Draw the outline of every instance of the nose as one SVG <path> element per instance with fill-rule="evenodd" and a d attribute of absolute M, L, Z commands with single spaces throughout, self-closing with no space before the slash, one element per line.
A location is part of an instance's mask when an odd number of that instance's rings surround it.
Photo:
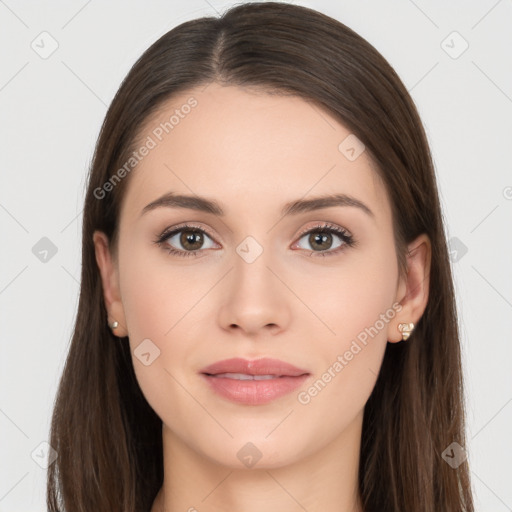
<path fill-rule="evenodd" d="M 287 281 L 280 267 L 268 257 L 267 251 L 263 251 L 255 260 L 245 259 L 237 253 L 233 259 L 233 266 L 221 285 L 219 292 L 220 298 L 220 306 L 218 312 L 218 320 L 221 327 L 226 330 L 241 331 L 247 335 L 270 334 L 276 334 L 288 328 L 291 316 L 290 303 L 293 293 L 282 283 Z"/>

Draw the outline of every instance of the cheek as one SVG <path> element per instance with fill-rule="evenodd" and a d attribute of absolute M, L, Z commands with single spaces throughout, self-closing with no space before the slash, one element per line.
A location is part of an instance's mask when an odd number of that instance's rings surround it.
<path fill-rule="evenodd" d="M 213 295 L 209 293 L 217 281 L 219 272 L 226 272 L 203 262 L 196 265 L 183 265 L 168 257 L 164 249 L 138 247 L 134 244 L 129 250 L 125 247 L 119 262 L 121 294 L 132 354 L 143 341 L 149 339 L 160 352 L 160 357 L 150 366 L 170 368 L 179 364 L 188 363 L 193 357 L 194 344 L 191 340 L 201 340 L 204 336 L 204 329 L 213 321 L 209 314 L 215 314 L 214 309 L 208 308 Z"/>
<path fill-rule="evenodd" d="M 185 320 L 187 315 L 204 293 L 201 279 L 194 271 L 192 266 L 186 267 L 181 267 L 166 260 L 166 254 L 162 251 L 154 249 L 150 251 L 133 249 L 121 262 L 120 268 L 121 290 L 125 315 L 130 338 L 136 339 L 149 338 L 163 341 L 170 337 L 174 328 L 180 321 Z"/>
<path fill-rule="evenodd" d="M 339 414 L 338 418 L 347 418 L 356 413 L 366 402 L 375 384 L 387 343 L 387 335 L 390 325 L 400 307 L 395 303 L 398 272 L 394 248 L 383 244 L 379 250 L 366 253 L 360 252 L 355 256 L 347 259 L 336 274 L 336 279 L 323 280 L 322 293 L 315 293 L 314 302 L 318 316 L 324 320 L 332 332 L 322 328 L 316 347 L 322 352 L 324 368 L 319 368 L 317 379 L 303 397 L 302 403 L 312 401 L 312 408 L 329 408 L 332 414 Z"/>
<path fill-rule="evenodd" d="M 354 339 L 376 324 L 381 338 L 386 338 L 388 322 L 383 325 L 381 315 L 394 317 L 394 311 L 389 311 L 395 301 L 398 276 L 398 269 L 394 247 L 385 240 L 371 251 L 356 250 L 346 253 L 347 258 L 341 259 L 338 267 L 325 268 L 318 272 L 313 271 L 303 272 L 305 277 L 301 277 L 299 291 L 307 303 L 328 328 L 323 328 L 319 323 L 321 337 L 341 350 Z"/>
<path fill-rule="evenodd" d="M 170 410 L 170 403 L 182 411 L 182 421 L 188 413 L 190 397 L 181 387 L 183 367 L 188 370 L 193 358 L 193 344 L 184 342 L 190 334 L 190 322 L 197 324 L 200 319 L 194 317 L 195 310 L 194 306 L 207 290 L 202 291 L 201 279 L 194 279 L 192 267 L 187 271 L 166 261 L 165 254 L 159 254 L 158 251 L 138 250 L 133 247 L 130 252 L 125 251 L 124 256 L 120 261 L 120 280 L 123 305 L 128 331 L 134 369 L 140 387 L 148 402 L 158 415 L 163 419 Z M 146 358 L 143 354 L 150 354 Z"/>

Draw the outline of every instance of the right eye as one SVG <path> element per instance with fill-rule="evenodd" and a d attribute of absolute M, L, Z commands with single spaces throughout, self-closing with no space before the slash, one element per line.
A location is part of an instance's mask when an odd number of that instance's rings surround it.
<path fill-rule="evenodd" d="M 203 247 L 205 241 L 205 237 L 213 243 L 213 241 L 207 233 L 202 229 L 195 226 L 187 225 L 183 225 L 171 229 L 167 228 L 158 238 L 155 242 L 170 254 L 176 255 L 182 257 L 197 256 L 201 250 L 214 248 L 214 246 L 207 247 Z"/>

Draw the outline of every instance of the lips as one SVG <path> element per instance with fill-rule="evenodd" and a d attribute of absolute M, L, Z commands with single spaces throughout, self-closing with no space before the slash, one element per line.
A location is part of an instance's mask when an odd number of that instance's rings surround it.
<path fill-rule="evenodd" d="M 290 393 L 295 390 L 307 380 L 310 374 L 305 370 L 279 360 L 266 358 L 251 361 L 239 358 L 234 358 L 217 362 L 202 369 L 201 376 L 213 391 L 223 398 L 235 403 L 249 405 L 258 405 L 265 404 Z"/>
<path fill-rule="evenodd" d="M 263 358 L 255 360 L 248 360 L 240 358 L 233 358 L 219 361 L 200 370 L 200 372 L 208 375 L 231 374 L 240 374 L 248 376 L 258 376 L 295 377 L 308 374 L 307 370 L 299 368 L 295 366 L 280 360 L 268 358 Z"/>

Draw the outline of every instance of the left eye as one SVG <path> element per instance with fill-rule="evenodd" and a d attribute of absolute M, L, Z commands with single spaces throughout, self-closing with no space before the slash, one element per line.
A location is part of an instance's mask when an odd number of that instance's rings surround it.
<path fill-rule="evenodd" d="M 346 231 L 336 227 L 324 226 L 326 227 L 316 227 L 303 234 L 297 244 L 301 248 L 311 250 L 307 247 L 300 246 L 300 241 L 306 238 L 306 242 L 312 247 L 312 257 L 316 253 L 323 256 L 328 254 L 337 253 L 345 246 L 353 246 L 353 237 Z M 333 235 L 340 241 L 335 245 L 333 245 Z"/>

